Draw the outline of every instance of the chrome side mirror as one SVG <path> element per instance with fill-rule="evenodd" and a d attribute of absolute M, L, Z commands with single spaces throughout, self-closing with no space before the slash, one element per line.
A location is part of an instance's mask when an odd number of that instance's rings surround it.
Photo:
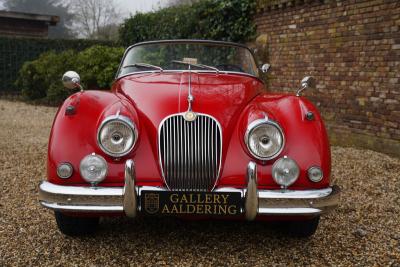
<path fill-rule="evenodd" d="M 80 78 L 79 74 L 74 71 L 68 71 L 63 75 L 62 80 L 63 84 L 65 88 L 69 89 L 73 89 L 78 88 L 82 91 L 83 91 L 83 88 L 80 83 Z"/>
<path fill-rule="evenodd" d="M 266 63 L 261 66 L 261 70 L 263 73 L 267 73 L 271 66 L 270 64 Z"/>
<path fill-rule="evenodd" d="M 307 76 L 303 78 L 301 82 L 301 86 L 299 90 L 297 91 L 296 96 L 300 96 L 302 91 L 308 88 L 310 88 L 314 89 L 316 86 L 316 79 L 311 76 Z"/>

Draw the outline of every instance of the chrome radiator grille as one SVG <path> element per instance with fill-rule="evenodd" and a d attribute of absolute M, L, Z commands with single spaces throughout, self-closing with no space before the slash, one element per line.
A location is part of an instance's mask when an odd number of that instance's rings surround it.
<path fill-rule="evenodd" d="M 171 190 L 188 191 L 206 191 L 212 189 L 218 177 L 221 161 L 222 137 L 220 125 L 215 119 L 207 115 L 197 114 L 197 118 L 193 121 L 186 121 L 181 113 L 166 118 L 162 123 L 159 129 L 159 154 L 161 166 L 166 183 Z"/>

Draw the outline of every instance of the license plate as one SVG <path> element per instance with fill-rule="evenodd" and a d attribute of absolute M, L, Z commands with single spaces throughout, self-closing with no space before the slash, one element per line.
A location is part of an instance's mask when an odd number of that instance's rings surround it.
<path fill-rule="evenodd" d="M 242 206 L 241 195 L 239 192 L 192 192 L 170 191 L 141 191 L 141 211 L 146 214 L 153 215 L 210 215 L 229 216 L 240 215 Z"/>

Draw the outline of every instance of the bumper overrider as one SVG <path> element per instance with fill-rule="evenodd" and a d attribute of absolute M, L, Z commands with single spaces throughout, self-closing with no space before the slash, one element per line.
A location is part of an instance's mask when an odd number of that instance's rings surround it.
<path fill-rule="evenodd" d="M 135 217 L 142 208 L 140 204 L 140 197 L 143 191 L 168 191 L 167 189 L 158 187 L 140 186 L 135 186 L 135 173 L 134 162 L 128 159 L 125 165 L 125 183 L 124 187 L 93 187 L 56 185 L 46 181 L 42 182 L 39 187 L 39 202 L 45 207 L 57 211 L 77 213 L 81 212 L 84 213 L 124 213 L 130 217 Z M 215 189 L 213 192 L 225 193 L 240 193 L 243 203 L 242 208 L 242 212 L 247 220 L 254 220 L 257 215 L 296 216 L 317 216 L 325 213 L 333 209 L 338 205 L 339 201 L 340 190 L 338 186 L 334 186 L 322 189 L 312 190 L 259 190 L 257 187 L 257 165 L 253 162 L 249 162 L 247 169 L 247 187 L 243 189 L 231 188 L 228 187 Z"/>

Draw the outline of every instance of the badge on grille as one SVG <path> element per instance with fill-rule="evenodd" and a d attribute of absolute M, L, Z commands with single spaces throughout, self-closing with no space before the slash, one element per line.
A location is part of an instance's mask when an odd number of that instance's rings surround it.
<path fill-rule="evenodd" d="M 148 193 L 145 195 L 144 208 L 148 214 L 152 214 L 157 213 L 159 209 L 159 195 L 154 193 Z"/>
<path fill-rule="evenodd" d="M 191 111 L 187 111 L 184 115 L 184 119 L 187 121 L 193 121 L 195 120 L 197 116 L 196 113 L 195 113 Z"/>

